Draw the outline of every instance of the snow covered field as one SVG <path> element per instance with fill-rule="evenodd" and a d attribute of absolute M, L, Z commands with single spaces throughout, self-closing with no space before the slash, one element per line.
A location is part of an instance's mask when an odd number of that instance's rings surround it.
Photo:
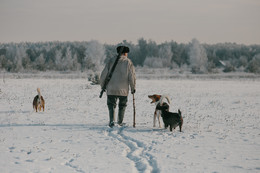
<path fill-rule="evenodd" d="M 183 79 L 161 80 L 137 80 L 136 107 L 136 128 L 132 127 L 133 114 L 132 95 L 129 96 L 127 111 L 124 120 L 129 126 L 124 128 L 118 127 L 111 129 L 107 126 L 108 122 L 108 114 L 105 93 L 102 99 L 98 98 L 101 87 L 92 85 L 85 79 L 43 79 L 30 78 L 26 79 L 5 79 L 5 83 L 0 80 L 0 172 L 5 173 L 12 172 L 16 173 L 39 172 L 114 172 L 222 172 L 260 172 L 260 79 Z M 168 94 L 171 100 L 170 111 L 174 112 L 180 109 L 184 117 L 183 132 L 179 132 L 177 128 L 172 132 L 167 129 L 153 128 L 153 114 L 155 106 L 150 104 L 151 100 L 146 96 L 150 94 Z M 46 112 L 35 113 L 32 109 L 32 101 L 38 86 L 46 102 Z"/>

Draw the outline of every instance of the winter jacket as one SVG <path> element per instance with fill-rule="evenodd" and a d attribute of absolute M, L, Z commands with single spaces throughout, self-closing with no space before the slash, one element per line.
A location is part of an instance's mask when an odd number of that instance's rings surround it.
<path fill-rule="evenodd" d="M 136 85 L 136 81 L 135 70 L 133 65 L 130 59 L 129 59 L 125 56 L 122 55 L 119 60 L 116 66 L 112 76 L 106 88 L 107 95 L 126 96 L 128 96 L 129 90 L 129 85 L 131 89 L 131 92 L 135 90 Z M 100 77 L 100 81 L 101 89 L 103 85 L 104 85 L 106 77 L 111 69 L 115 61 L 115 59 L 111 59 L 107 64 L 103 70 Z"/>

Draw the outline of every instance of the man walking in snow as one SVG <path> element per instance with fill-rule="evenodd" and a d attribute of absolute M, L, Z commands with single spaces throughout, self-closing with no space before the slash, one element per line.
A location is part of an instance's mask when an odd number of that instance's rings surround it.
<path fill-rule="evenodd" d="M 115 125 L 115 110 L 117 103 L 118 98 L 119 102 L 118 106 L 119 106 L 117 123 L 121 126 L 123 125 L 123 121 L 128 99 L 129 87 L 130 85 L 131 93 L 134 94 L 135 92 L 136 83 L 135 70 L 132 61 L 128 58 L 129 48 L 124 46 L 120 46 L 118 47 L 117 48 L 117 52 L 120 56 L 117 64 L 116 65 L 112 76 L 106 87 L 107 97 L 107 104 L 109 112 L 109 126 L 112 127 Z M 115 61 L 115 59 L 111 59 L 106 65 L 101 74 L 100 79 L 100 83 L 102 89 L 104 85 L 107 77 Z"/>

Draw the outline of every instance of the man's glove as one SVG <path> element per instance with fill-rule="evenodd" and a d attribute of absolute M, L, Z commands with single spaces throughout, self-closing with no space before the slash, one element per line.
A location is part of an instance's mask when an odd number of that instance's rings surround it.
<path fill-rule="evenodd" d="M 135 88 L 132 92 L 131 90 L 131 94 L 134 94 L 136 92 Z"/>

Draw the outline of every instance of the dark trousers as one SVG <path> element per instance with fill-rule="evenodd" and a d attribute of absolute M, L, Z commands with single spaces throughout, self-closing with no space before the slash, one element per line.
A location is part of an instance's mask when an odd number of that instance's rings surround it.
<path fill-rule="evenodd" d="M 126 108 L 128 99 L 127 96 L 122 96 L 108 95 L 107 98 L 107 104 L 109 112 L 109 124 L 113 123 L 115 120 L 115 110 L 117 103 L 118 98 L 119 100 L 119 105 L 118 103 L 119 108 L 118 113 L 118 118 L 117 123 L 120 124 L 123 122 L 125 110 Z"/>

